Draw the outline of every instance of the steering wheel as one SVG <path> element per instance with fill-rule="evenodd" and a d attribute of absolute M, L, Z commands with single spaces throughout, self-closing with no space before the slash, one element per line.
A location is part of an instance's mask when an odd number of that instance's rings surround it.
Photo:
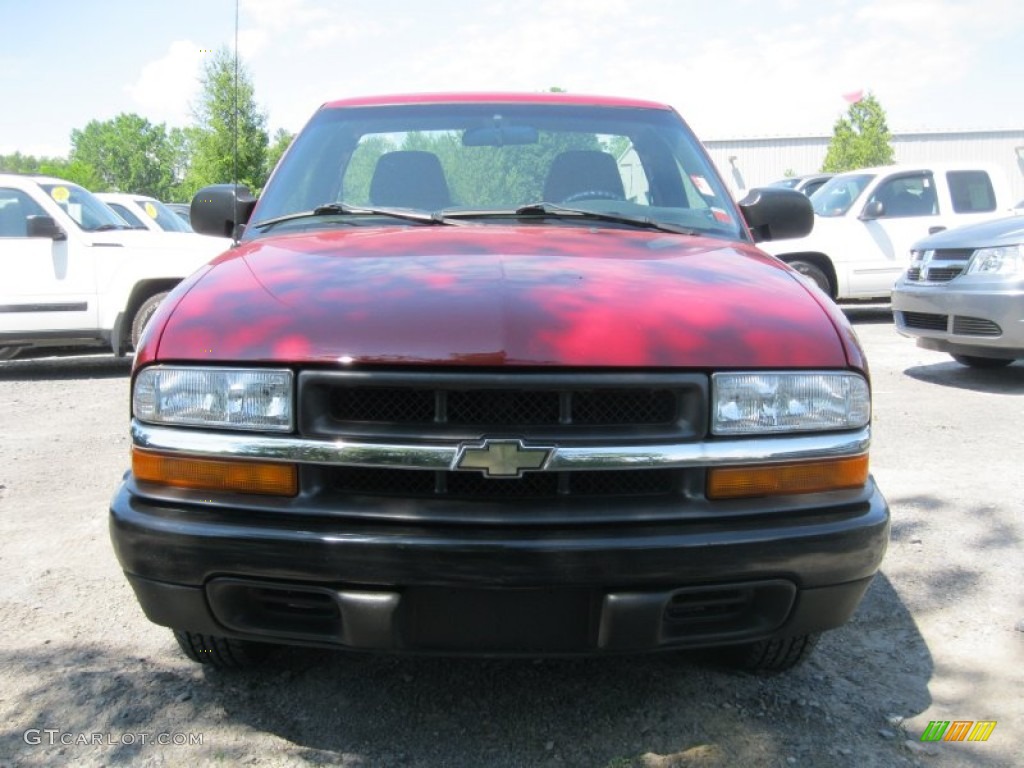
<path fill-rule="evenodd" d="M 608 190 L 596 189 L 580 190 L 562 199 L 562 203 L 569 203 L 587 200 L 601 200 L 599 199 L 621 201 L 625 199 L 622 195 Z"/>

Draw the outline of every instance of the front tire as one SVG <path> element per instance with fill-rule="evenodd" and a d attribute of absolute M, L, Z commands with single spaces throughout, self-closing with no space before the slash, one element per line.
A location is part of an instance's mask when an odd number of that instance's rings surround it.
<path fill-rule="evenodd" d="M 244 669 L 258 665 L 269 652 L 271 646 L 217 636 L 189 632 L 184 630 L 173 630 L 176 641 L 186 656 L 193 661 L 221 669 Z"/>
<path fill-rule="evenodd" d="M 1013 363 L 1014 359 L 1002 358 L 994 358 L 964 355 L 952 354 L 952 358 L 957 362 L 968 367 L 983 369 L 992 369 L 1005 367 Z"/>
<path fill-rule="evenodd" d="M 730 665 L 749 671 L 758 672 L 777 673 L 791 669 L 806 660 L 814 650 L 820 636 L 816 633 L 794 637 L 776 638 L 737 646 L 726 649 L 726 659 Z"/>
<path fill-rule="evenodd" d="M 830 279 L 824 271 L 816 265 L 808 261 L 796 260 L 788 263 L 791 267 L 815 284 L 828 296 L 834 296 Z"/>
<path fill-rule="evenodd" d="M 136 312 L 132 322 L 131 331 L 131 339 L 133 348 L 137 350 L 143 332 L 146 326 L 160 304 L 167 296 L 169 292 L 166 291 L 155 294 L 144 301 Z"/>

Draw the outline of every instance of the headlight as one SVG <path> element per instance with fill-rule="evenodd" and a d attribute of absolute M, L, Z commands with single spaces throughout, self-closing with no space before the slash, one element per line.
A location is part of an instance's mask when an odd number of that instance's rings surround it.
<path fill-rule="evenodd" d="M 176 366 L 153 366 L 143 370 L 136 377 L 133 394 L 133 411 L 136 418 L 147 423 L 252 430 L 290 431 L 293 427 L 293 373 L 289 370 L 180 367 Z"/>
<path fill-rule="evenodd" d="M 769 433 L 838 430 L 864 427 L 870 420 L 870 396 L 867 381 L 858 374 L 846 372 L 740 372 L 713 374 L 712 379 L 712 433 L 716 435 L 741 435 Z"/>
<path fill-rule="evenodd" d="M 1024 246 L 1017 245 L 977 249 L 973 254 L 964 274 L 991 275 L 1011 275 L 1020 273 L 1024 267 Z"/>

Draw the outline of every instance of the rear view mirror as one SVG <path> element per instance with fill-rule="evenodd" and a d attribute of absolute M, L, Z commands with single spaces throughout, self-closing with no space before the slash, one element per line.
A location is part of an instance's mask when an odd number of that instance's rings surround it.
<path fill-rule="evenodd" d="M 810 233 L 814 223 L 813 207 L 809 199 L 801 192 L 786 188 L 771 187 L 752 189 L 738 204 L 756 242 L 802 237 Z"/>
<path fill-rule="evenodd" d="M 66 240 L 67 236 L 63 229 L 57 224 L 53 218 L 47 215 L 30 215 L 26 217 L 26 233 L 27 237 L 31 237 L 48 238 L 57 241 Z"/>
<path fill-rule="evenodd" d="M 537 129 L 531 126 L 517 125 L 497 125 L 485 127 L 467 129 L 463 134 L 461 143 L 465 146 L 489 146 L 522 145 L 536 144 L 539 140 L 539 133 Z"/>
<path fill-rule="evenodd" d="M 206 187 L 198 191 L 190 204 L 190 219 L 193 230 L 202 234 L 233 238 L 237 240 L 244 226 L 248 221 L 257 202 L 245 185 L 218 184 Z"/>
<path fill-rule="evenodd" d="M 879 218 L 883 216 L 885 212 L 883 203 L 879 201 L 870 201 L 865 207 L 860 217 L 863 220 L 871 220 Z"/>

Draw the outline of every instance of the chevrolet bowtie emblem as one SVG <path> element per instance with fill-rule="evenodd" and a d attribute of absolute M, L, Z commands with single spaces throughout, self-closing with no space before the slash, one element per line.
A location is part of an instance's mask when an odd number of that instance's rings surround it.
<path fill-rule="evenodd" d="M 473 445 L 461 445 L 454 463 L 454 468 L 460 470 L 481 470 L 487 477 L 504 478 L 520 478 L 524 470 L 537 470 L 543 468 L 554 448 L 546 447 L 526 447 L 521 440 L 485 440 L 481 443 Z"/>

